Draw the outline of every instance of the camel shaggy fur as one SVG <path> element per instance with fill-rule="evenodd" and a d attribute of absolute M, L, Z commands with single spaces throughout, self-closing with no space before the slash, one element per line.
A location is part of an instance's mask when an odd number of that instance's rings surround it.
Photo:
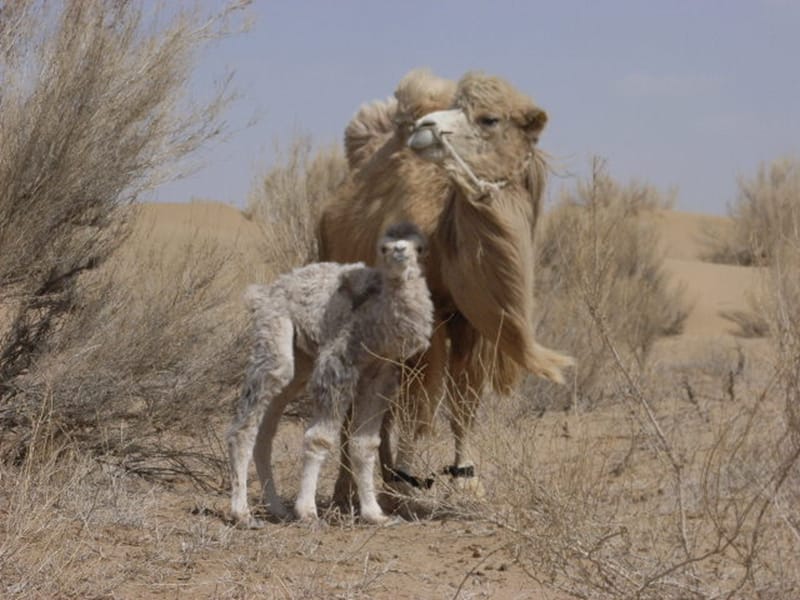
<path fill-rule="evenodd" d="M 303 438 L 304 463 L 300 491 L 295 504 L 295 514 L 302 519 L 317 518 L 315 497 L 319 472 L 329 450 L 334 446 L 348 410 L 352 411 L 349 452 L 363 519 L 376 524 L 386 519 L 376 499 L 373 480 L 374 454 L 378 447 L 381 422 L 398 385 L 401 362 L 427 349 L 432 331 L 433 305 L 420 265 L 427 246 L 419 229 L 405 222 L 388 228 L 377 244 L 377 269 L 362 264 L 314 263 L 279 277 L 270 285 L 249 287 L 246 296 L 253 318 L 255 341 L 241 394 L 237 414 L 227 436 L 232 473 L 232 515 L 239 524 L 249 527 L 262 526 L 251 514 L 247 501 L 247 474 L 250 457 L 254 454 L 265 503 L 275 516 L 286 518 L 288 513 L 277 493 L 271 465 L 272 442 L 285 405 L 306 386 L 314 403 L 314 417 Z"/>
<path fill-rule="evenodd" d="M 364 105 L 347 128 L 345 142 L 351 173 L 341 189 L 323 211 L 319 232 L 323 260 L 370 261 L 375 241 L 388 223 L 406 219 L 418 223 L 431 242 L 426 275 L 435 306 L 434 334 L 429 348 L 421 359 L 423 384 L 408 386 L 397 412 L 401 423 L 397 457 L 393 459 L 384 434 L 380 452 L 385 478 L 398 474 L 413 484 L 420 480 L 406 476 L 413 467 L 416 438 L 429 429 L 436 406 L 445 391 L 455 443 L 454 463 L 445 470 L 453 476 L 472 477 L 475 469 L 468 443 L 479 400 L 486 387 L 507 394 L 524 371 L 561 383 L 563 368 L 573 363 L 570 358 L 539 345 L 534 338 L 533 279 L 534 275 L 533 236 L 540 212 L 547 164 L 536 144 L 547 120 L 547 113 L 501 78 L 468 72 L 457 84 L 437 77 L 423 69 L 409 73 L 400 83 L 392 100 Z M 338 490 L 347 495 L 347 474 L 341 470 Z"/>

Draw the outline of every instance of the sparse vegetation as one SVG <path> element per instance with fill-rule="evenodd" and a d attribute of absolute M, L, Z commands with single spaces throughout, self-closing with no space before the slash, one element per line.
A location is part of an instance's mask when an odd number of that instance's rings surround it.
<path fill-rule="evenodd" d="M 714 262 L 752 266 L 768 265 L 773 261 L 778 247 L 795 237 L 800 207 L 800 161 L 788 157 L 759 166 L 757 173 L 751 180 L 743 177 L 739 180 L 739 193 L 729 210 L 734 226 L 729 230 L 713 230 L 706 232 L 707 258 Z"/>
<path fill-rule="evenodd" d="M 195 112 L 179 104 L 196 49 L 231 29 L 229 9 L 209 19 L 182 13 L 150 21 L 138 3 L 64 1 L 56 4 L 0 1 L 0 517 L 0 595 L 13 598 L 181 595 L 196 597 L 397 597 L 398 590 L 434 597 L 490 596 L 509 580 L 519 594 L 535 594 L 538 587 L 576 598 L 791 598 L 800 594 L 800 214 L 796 207 L 800 180 L 796 161 L 779 161 L 741 182 L 735 232 L 720 254 L 740 264 L 768 265 L 756 316 L 730 312 L 730 318 L 764 339 L 674 339 L 689 309 L 683 292 L 664 272 L 653 220 L 641 215 L 670 206 L 668 197 L 647 186 L 616 184 L 596 161 L 592 180 L 563 195 L 539 232 L 538 282 L 539 339 L 578 358 L 575 382 L 565 389 L 533 381 L 512 398 L 483 404 L 475 441 L 485 499 L 468 495 L 439 471 L 451 458 L 452 440 L 443 426 L 422 459 L 436 474 L 429 518 L 385 529 L 364 528 L 328 507 L 326 528 L 274 524 L 259 532 L 237 532 L 229 521 L 225 449 L 221 441 L 247 356 L 241 290 L 316 257 L 314 227 L 319 207 L 345 175 L 346 165 L 338 148 L 313 154 L 308 139 L 297 139 L 282 162 L 257 181 L 247 214 L 262 227 L 264 247 L 246 258 L 197 231 L 183 240 L 150 237 L 134 202 L 142 192 L 180 170 L 183 158 L 215 135 L 226 92 Z M 295 493 L 300 424 L 288 418 L 275 443 L 275 475 L 290 497 Z M 336 466 L 331 463 L 320 485 L 330 491 Z"/>
<path fill-rule="evenodd" d="M 318 256 L 316 228 L 324 201 L 328 200 L 347 175 L 347 164 L 342 150 L 337 146 L 330 146 L 314 151 L 310 137 L 300 136 L 291 143 L 288 150 L 279 154 L 278 162 L 257 178 L 249 196 L 246 214 L 262 227 L 265 255 L 276 272 L 283 272 L 315 260 Z"/>

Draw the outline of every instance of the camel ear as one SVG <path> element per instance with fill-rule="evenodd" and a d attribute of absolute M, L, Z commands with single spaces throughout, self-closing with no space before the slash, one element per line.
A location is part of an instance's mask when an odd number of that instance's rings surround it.
<path fill-rule="evenodd" d="M 527 136 L 534 142 L 538 141 L 538 136 L 546 124 L 548 119 L 547 113 L 543 110 L 536 107 L 531 107 L 524 112 L 521 125 Z"/>

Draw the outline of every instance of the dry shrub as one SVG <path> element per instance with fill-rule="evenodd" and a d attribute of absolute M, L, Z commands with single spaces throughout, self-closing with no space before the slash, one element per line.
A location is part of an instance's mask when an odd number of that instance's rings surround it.
<path fill-rule="evenodd" d="M 747 300 L 750 308 L 743 310 L 724 310 L 719 312 L 720 316 L 734 324 L 738 328 L 732 333 L 738 337 L 751 338 L 766 337 L 769 333 L 769 323 L 760 310 L 755 301 Z"/>
<path fill-rule="evenodd" d="M 212 16 L 161 7 L 148 16 L 140 3 L 68 0 L 54 5 L 31 0 L 0 3 L 0 191 L 0 426 L 29 441 L 33 414 L 45 397 L 53 403 L 51 423 L 69 435 L 82 435 L 111 415 L 134 407 L 133 397 L 152 408 L 180 400 L 166 395 L 185 386 L 195 373 L 182 370 L 191 350 L 213 326 L 203 324 L 210 310 L 203 307 L 204 274 L 188 283 L 179 279 L 156 300 L 167 304 L 160 313 L 144 290 L 97 276 L 95 272 L 128 236 L 132 204 L 142 192 L 182 172 L 186 157 L 220 132 L 220 117 L 230 98 L 223 85 L 206 104 L 188 104 L 184 94 L 199 51 L 210 42 L 231 32 L 233 13 L 245 3 L 230 3 Z"/>
<path fill-rule="evenodd" d="M 246 214 L 259 223 L 263 230 L 265 254 L 276 272 L 283 272 L 316 260 L 318 256 L 317 237 L 316 229 L 324 202 L 334 193 L 347 175 L 347 164 L 340 147 L 335 145 L 313 152 L 310 137 L 300 136 L 293 140 L 287 152 L 280 152 L 277 164 L 269 169 L 263 176 L 259 176 L 249 195 Z"/>
<path fill-rule="evenodd" d="M 730 230 L 706 232 L 707 259 L 715 262 L 753 266 L 769 264 L 773 260 L 777 247 L 786 239 L 793 239 L 796 235 L 796 226 L 800 209 L 800 162 L 793 158 L 784 158 L 760 166 L 755 177 L 751 179 L 740 178 L 738 196 L 729 210 L 734 226 Z"/>
<path fill-rule="evenodd" d="M 540 319 L 537 333 L 543 339 L 577 358 L 574 389 L 558 388 L 542 383 L 530 383 L 527 395 L 535 396 L 540 407 L 569 404 L 573 393 L 580 404 L 593 405 L 603 396 L 602 374 L 607 371 L 611 358 L 592 321 L 597 316 L 606 324 L 609 334 L 625 357 L 642 367 L 654 342 L 661 336 L 679 333 L 688 311 L 682 288 L 671 283 L 663 267 L 663 257 L 655 222 L 642 218 L 646 213 L 669 207 L 671 200 L 651 187 L 635 184 L 621 186 L 606 175 L 601 161 L 595 160 L 592 180 L 578 185 L 575 191 L 566 192 L 558 203 L 546 216 L 539 236 L 537 263 L 537 314 Z"/>
<path fill-rule="evenodd" d="M 800 383 L 800 211 L 792 210 L 787 213 L 782 224 L 784 234 L 780 238 L 780 242 L 773 248 L 772 265 L 769 270 L 768 295 L 763 303 L 767 307 L 766 314 L 777 356 L 777 379 L 780 395 L 784 403 L 785 425 L 774 440 L 780 459 L 781 470 L 776 473 L 782 478 L 776 481 L 776 486 L 782 493 L 775 495 L 775 504 L 769 507 L 776 512 L 785 530 L 800 546 L 800 507 L 796 501 L 800 492 Z M 795 565 L 797 569 L 793 574 L 795 585 L 800 589 L 800 566 Z"/>
<path fill-rule="evenodd" d="M 28 448 L 38 408 L 47 397 L 54 407 L 47 426 L 73 441 L 100 454 L 121 456 L 127 468 L 162 475 L 180 473 L 197 475 L 209 464 L 218 469 L 218 447 L 213 438 L 217 414 L 229 414 L 230 390 L 238 381 L 246 356 L 245 315 L 240 306 L 241 286 L 231 269 L 225 269 L 231 254 L 209 241 L 197 237 L 176 248 L 142 244 L 143 252 L 118 260 L 81 286 L 79 307 L 62 326 L 58 337 L 29 372 L 17 378 L 15 401 L 2 412 L 9 440 L 15 432 L 13 448 L 18 452 Z M 197 471 L 186 462 L 191 458 L 196 463 Z"/>
<path fill-rule="evenodd" d="M 766 340 L 754 340 L 725 353 L 724 364 L 712 365 L 716 378 L 698 358 L 710 356 L 720 341 L 710 339 L 696 348 L 685 341 L 659 345 L 654 351 L 658 368 L 639 370 L 624 359 L 597 313 L 592 324 L 612 358 L 607 367 L 616 374 L 611 390 L 615 401 L 589 411 L 545 412 L 537 416 L 523 410 L 529 399 L 522 397 L 487 409 L 479 424 L 477 445 L 482 451 L 488 502 L 468 514 L 487 519 L 512 533 L 517 540 L 518 561 L 534 580 L 581 598 L 793 598 L 800 589 L 800 534 L 796 499 L 800 486 L 797 439 L 792 438 L 791 418 L 781 407 L 780 391 L 764 349 Z M 664 354 L 666 345 L 697 355 L 683 358 Z M 786 372 L 796 378 L 796 369 Z"/>

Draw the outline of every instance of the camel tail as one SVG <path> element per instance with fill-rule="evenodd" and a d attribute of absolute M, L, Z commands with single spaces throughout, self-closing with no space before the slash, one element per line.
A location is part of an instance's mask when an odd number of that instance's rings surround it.
<path fill-rule="evenodd" d="M 528 361 L 527 367 L 530 372 L 539 377 L 560 384 L 564 384 L 565 380 L 562 370 L 568 367 L 575 365 L 575 361 L 572 357 L 544 347 L 534 341 L 531 354 Z"/>

